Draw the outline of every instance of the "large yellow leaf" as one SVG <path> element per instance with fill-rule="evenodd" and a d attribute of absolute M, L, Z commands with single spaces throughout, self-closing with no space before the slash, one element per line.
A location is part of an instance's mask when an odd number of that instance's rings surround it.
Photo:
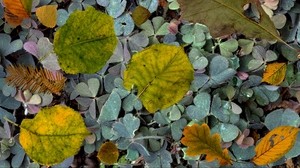
<path fill-rule="evenodd" d="M 186 151 L 187 155 L 191 156 L 195 156 L 203 154 L 206 154 L 206 160 L 209 161 L 218 160 L 220 163 L 220 165 L 226 165 L 231 164 L 231 159 L 229 155 L 228 154 L 228 150 L 226 149 L 222 150 L 221 145 L 221 139 L 219 134 L 215 134 L 211 135 L 210 130 L 207 124 L 202 124 L 201 126 L 197 124 L 193 124 L 195 125 L 185 127 L 183 133 L 184 137 L 181 139 L 181 143 L 188 147 Z"/>
<path fill-rule="evenodd" d="M 57 5 L 44 5 L 46 6 L 42 6 L 36 9 L 36 15 L 40 22 L 45 26 L 50 28 L 54 28 L 56 24 L 57 16 Z"/>
<path fill-rule="evenodd" d="M 281 84 L 285 77 L 286 71 L 287 68 L 285 63 L 275 63 L 268 64 L 266 68 L 264 74 L 263 72 L 263 77 L 262 82 L 266 82 L 273 85 L 277 85 Z"/>
<path fill-rule="evenodd" d="M 258 22 L 252 20 L 245 16 L 243 6 L 250 2 L 256 3 L 259 1 L 253 0 L 178 0 L 179 3 L 182 10 L 182 18 L 190 21 L 203 23 L 209 27 L 211 35 L 215 37 L 218 37 L 236 32 L 242 33 L 243 34 L 250 38 L 259 38 L 271 40 L 277 40 L 283 42 L 279 36 L 273 23 L 268 16 L 264 11 L 260 5 L 255 4 L 260 14 L 260 21 Z"/>
<path fill-rule="evenodd" d="M 137 87 L 138 93 L 138 97 L 140 97 L 143 104 L 148 111 L 152 113 L 160 109 L 166 108 L 176 103 L 181 100 L 188 90 L 191 82 L 193 79 L 193 75 L 194 71 L 190 62 L 182 47 L 175 46 L 163 44 L 157 44 L 151 46 L 136 54 L 132 58 L 124 74 L 124 85 L 126 89 L 130 90 L 133 86 Z"/>
<path fill-rule="evenodd" d="M 118 161 L 119 153 L 117 146 L 112 142 L 108 141 L 110 142 L 106 142 L 102 144 L 97 155 L 98 159 L 103 163 L 107 165 L 111 165 L 117 162 Z"/>
<path fill-rule="evenodd" d="M 23 20 L 23 19 L 31 17 L 30 16 L 31 8 L 32 4 L 32 0 L 4 0 L 5 8 L 5 14 L 4 16 L 6 21 L 13 26 L 15 26 L 15 27 L 21 24 Z"/>
<path fill-rule="evenodd" d="M 24 119 L 20 126 L 20 138 L 19 136 L 20 143 L 27 154 L 34 161 L 47 166 L 53 165 L 61 162 L 67 158 L 71 156 L 76 154 L 79 150 L 83 140 L 86 136 L 90 134 L 86 127 L 82 118 L 80 114 L 72 109 L 66 106 L 60 105 L 55 106 L 41 109 L 34 119 Z"/>
<path fill-rule="evenodd" d="M 281 126 L 274 129 L 265 136 L 259 143 L 255 148 L 256 155 L 253 160 L 255 164 L 260 166 L 269 164 L 276 161 L 285 155 L 294 145 L 295 144 L 299 128 L 294 127 L 290 126 Z"/>

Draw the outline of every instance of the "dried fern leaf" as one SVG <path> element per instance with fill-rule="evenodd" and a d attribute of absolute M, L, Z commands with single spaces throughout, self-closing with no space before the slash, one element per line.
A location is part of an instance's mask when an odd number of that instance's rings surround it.
<path fill-rule="evenodd" d="M 59 95 L 60 95 L 60 91 L 63 89 L 66 79 L 62 74 L 58 72 L 54 73 L 46 69 L 40 68 L 36 68 L 29 66 L 29 67 L 22 65 L 11 65 L 6 68 L 7 74 L 6 80 L 7 84 L 16 87 L 21 90 L 27 90 L 27 89 L 33 93 L 53 93 Z"/>

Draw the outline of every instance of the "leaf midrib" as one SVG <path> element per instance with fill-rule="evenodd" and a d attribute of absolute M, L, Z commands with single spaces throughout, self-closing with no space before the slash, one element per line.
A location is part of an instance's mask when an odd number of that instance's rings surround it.
<path fill-rule="evenodd" d="M 78 42 L 72 43 L 68 45 L 67 45 L 63 47 L 69 47 L 83 44 L 88 43 L 100 41 L 105 40 L 109 38 L 113 38 L 115 36 L 111 35 L 113 36 L 98 37 L 90 39 L 82 40 Z"/>
<path fill-rule="evenodd" d="M 21 128 L 27 131 L 36 136 L 41 137 L 66 137 L 70 136 L 85 135 L 91 135 L 88 133 L 78 133 L 64 134 L 58 134 L 54 135 L 46 134 L 40 134 L 32 131 L 25 128 Z"/>
<path fill-rule="evenodd" d="M 284 41 L 272 33 L 270 32 L 265 28 L 259 24 L 250 19 L 241 13 L 237 11 L 233 8 L 232 8 L 229 6 L 227 6 L 224 4 L 215 0 L 211 0 L 214 2 L 222 6 L 223 6 L 228 9 L 239 15 L 241 18 L 245 18 L 243 19 L 248 21 L 247 22 L 251 23 L 251 24 L 259 27 L 265 31 L 265 32 L 274 37 L 276 37 L 274 38 L 281 42 L 285 42 Z M 198 12 L 201 13 L 203 12 Z M 214 8 L 213 10 L 215 10 Z"/>
<path fill-rule="evenodd" d="M 258 159 L 262 157 L 267 153 L 268 153 L 273 149 L 275 149 L 273 148 L 279 144 L 279 143 L 283 143 L 284 141 L 289 139 L 290 136 L 295 136 L 293 135 L 299 133 L 297 132 L 293 133 L 295 134 L 287 134 L 284 139 L 281 139 L 283 140 L 276 142 L 278 143 L 274 143 L 273 147 L 270 148 L 264 152 L 263 152 L 258 156 L 256 156 L 252 159 L 254 160 Z M 269 143 L 268 146 L 270 146 Z"/>
<path fill-rule="evenodd" d="M 159 80 L 159 76 L 165 72 L 169 67 L 169 66 L 173 64 L 173 63 L 179 52 L 180 51 L 177 51 L 167 64 L 168 65 L 165 65 L 163 69 L 159 72 L 156 74 L 155 75 L 155 76 L 152 80 L 148 82 L 146 86 L 144 86 L 142 90 L 137 96 L 139 98 L 151 85 L 155 80 Z"/>

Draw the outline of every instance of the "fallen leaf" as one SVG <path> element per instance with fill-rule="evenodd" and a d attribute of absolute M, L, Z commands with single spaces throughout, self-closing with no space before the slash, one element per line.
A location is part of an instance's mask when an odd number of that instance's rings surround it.
<path fill-rule="evenodd" d="M 140 25 L 144 23 L 150 16 L 151 14 L 148 9 L 142 6 L 138 6 L 133 10 L 132 15 L 132 19 L 134 20 L 135 24 L 139 26 Z"/>
<path fill-rule="evenodd" d="M 284 42 L 279 36 L 275 28 L 273 23 L 268 16 L 264 11 L 260 5 L 255 4 L 260 14 L 260 20 L 261 21 L 257 22 L 248 18 L 244 13 L 243 6 L 249 3 L 250 0 L 208 0 L 195 0 L 191 1 L 183 0 L 177 0 L 180 4 L 182 11 L 182 18 L 189 21 L 202 23 L 208 26 L 213 37 L 218 37 L 238 32 L 243 34 L 249 38 L 259 38 L 271 40 L 277 40 L 281 42 Z M 250 2 L 255 2 L 252 0 Z"/>
<path fill-rule="evenodd" d="M 285 63 L 279 63 L 275 62 L 275 63 L 268 64 L 263 74 L 262 82 L 266 82 L 272 85 L 278 85 L 282 83 L 282 82 L 285 78 L 286 71 L 287 67 Z"/>
<path fill-rule="evenodd" d="M 106 142 L 102 144 L 99 151 L 97 155 L 98 159 L 103 163 L 107 165 L 111 165 L 117 162 L 118 161 L 119 153 L 117 146 L 116 147 L 115 143 L 108 141 L 110 142 Z"/>
<path fill-rule="evenodd" d="M 274 162 L 283 157 L 294 145 L 296 141 L 299 128 L 294 127 L 290 126 L 279 126 L 271 131 L 265 136 L 264 136 L 255 148 L 256 155 L 253 159 L 253 161 L 256 165 L 260 166 L 269 164 Z"/>
<path fill-rule="evenodd" d="M 23 20 L 23 19 L 28 18 L 30 17 L 32 2 L 34 0 L 4 0 L 5 7 L 4 14 L 5 20 L 11 25 L 15 27 L 21 24 Z"/>
<path fill-rule="evenodd" d="M 191 81 L 192 81 L 194 76 L 194 72 L 192 66 L 187 57 L 182 47 L 175 46 L 163 44 L 156 44 L 144 49 L 144 50 L 133 55 L 132 59 L 124 73 L 124 85 L 127 90 L 131 90 L 133 86 L 137 88 L 138 92 L 138 96 L 147 110 L 152 113 L 160 109 L 166 108 L 180 101 L 189 89 Z"/>
<path fill-rule="evenodd" d="M 36 15 L 40 22 L 45 26 L 50 28 L 54 28 L 56 26 L 57 14 L 57 5 L 44 5 L 46 6 L 42 6 L 36 9 Z"/>
<path fill-rule="evenodd" d="M 55 33 L 54 40 L 54 50 L 58 57 L 58 61 L 62 70 L 69 74 L 86 73 L 95 73 L 100 70 L 106 63 L 113 54 L 114 50 L 117 45 L 117 38 L 114 31 L 114 22 L 113 18 L 106 14 L 97 10 L 90 6 L 91 7 L 87 7 L 85 11 L 74 11 L 69 17 L 66 23 Z"/>
<path fill-rule="evenodd" d="M 184 137 L 181 139 L 181 143 L 188 147 L 186 151 L 186 154 L 190 156 L 195 156 L 203 154 L 206 154 L 206 159 L 207 161 L 211 161 L 218 160 L 220 163 L 220 165 L 227 165 L 231 164 L 231 159 L 228 153 L 228 150 L 226 149 L 223 150 L 221 147 L 221 138 L 219 134 L 215 134 L 211 135 L 210 130 L 207 124 L 202 124 L 201 126 L 197 124 L 193 124 L 195 125 L 185 127 L 183 133 Z"/>
<path fill-rule="evenodd" d="M 21 128 L 19 137 L 20 143 L 27 154 L 31 159 L 40 164 L 50 166 L 61 162 L 71 156 L 75 155 L 79 150 L 84 138 L 90 134 L 85 125 L 83 119 L 79 113 L 70 108 L 66 106 L 60 105 L 55 106 L 41 109 L 37 114 L 34 119 L 24 119 L 19 127 Z"/>

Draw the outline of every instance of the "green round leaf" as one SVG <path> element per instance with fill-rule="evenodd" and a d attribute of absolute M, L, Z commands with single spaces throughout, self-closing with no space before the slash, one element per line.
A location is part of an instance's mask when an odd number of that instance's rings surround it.
<path fill-rule="evenodd" d="M 297 127 L 299 127 L 300 123 L 300 118 L 298 114 L 294 111 L 290 109 L 282 110 L 284 109 L 277 109 L 279 110 L 275 110 L 267 115 L 265 119 L 265 124 L 268 129 L 271 130 L 277 127 L 285 125 Z"/>
<path fill-rule="evenodd" d="M 124 86 L 127 90 L 131 90 L 135 86 L 138 91 L 138 96 L 141 100 L 146 109 L 150 112 L 154 112 L 160 109 L 164 109 L 176 103 L 181 100 L 188 90 L 193 79 L 194 73 L 192 66 L 188 59 L 188 58 L 183 49 L 180 47 L 163 44 L 156 44 L 134 55 L 128 67 L 124 73 Z"/>
<path fill-rule="evenodd" d="M 220 127 L 219 130 L 222 138 L 224 142 L 229 142 L 233 140 L 238 136 L 239 132 L 239 128 L 236 126 L 231 124 L 223 123 L 219 125 L 221 126 Z"/>
<path fill-rule="evenodd" d="M 62 26 L 56 33 L 54 39 L 54 50 L 58 56 L 58 60 L 61 67 L 66 73 L 74 74 L 79 73 L 94 73 L 100 70 L 106 63 L 112 54 L 117 44 L 117 39 L 115 34 L 114 29 L 113 19 L 109 16 L 101 12 L 97 11 L 93 7 L 88 7 L 86 11 L 76 11 L 71 14 L 65 25 Z"/>

